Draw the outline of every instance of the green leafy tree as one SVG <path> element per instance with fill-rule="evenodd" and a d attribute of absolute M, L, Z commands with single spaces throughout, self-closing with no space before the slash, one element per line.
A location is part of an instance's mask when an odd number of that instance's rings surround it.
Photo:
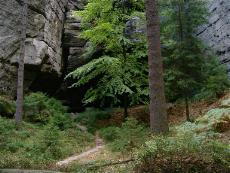
<path fill-rule="evenodd" d="M 84 85 L 96 78 L 98 79 L 97 83 L 88 90 L 83 100 L 86 105 L 98 101 L 104 103 L 109 101 L 112 105 L 118 103 L 123 103 L 124 109 L 124 115 L 127 116 L 127 107 L 133 103 L 139 103 L 145 101 L 148 95 L 147 67 L 147 63 L 144 59 L 146 49 L 145 38 L 141 31 L 137 29 L 141 25 L 144 20 L 144 15 L 143 11 L 144 5 L 144 1 L 127 0 L 123 1 L 105 0 L 104 1 L 98 0 L 90 0 L 83 11 L 79 11 L 74 14 L 82 18 L 83 29 L 81 37 L 89 41 L 94 48 L 101 48 L 101 54 L 97 57 L 93 57 L 93 59 L 83 66 L 78 68 L 67 76 L 76 79 L 76 83 L 71 86 L 77 87 Z M 134 26 L 135 28 L 135 32 L 131 32 Z"/>

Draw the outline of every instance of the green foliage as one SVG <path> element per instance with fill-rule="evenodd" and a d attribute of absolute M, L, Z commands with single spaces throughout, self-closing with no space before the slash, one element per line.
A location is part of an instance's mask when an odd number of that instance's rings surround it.
<path fill-rule="evenodd" d="M 142 145 L 144 141 L 146 141 L 150 134 L 150 131 L 144 126 L 138 123 L 138 121 L 133 118 L 128 118 L 122 125 L 119 129 L 119 127 L 110 127 L 103 129 L 100 131 L 100 135 L 107 141 L 111 143 L 108 144 L 112 151 L 125 152 L 131 152 Z"/>
<path fill-rule="evenodd" d="M 68 114 L 57 113 L 52 117 L 50 118 L 49 123 L 52 124 L 52 125 L 57 127 L 61 130 L 63 130 L 73 127 L 73 121 Z"/>
<path fill-rule="evenodd" d="M 101 54 L 82 67 L 78 68 L 67 76 L 74 78 L 77 82 L 71 86 L 78 87 L 86 84 L 97 77 L 98 82 L 88 90 L 86 94 L 85 93 L 84 103 L 88 104 L 99 101 L 104 104 L 110 100 L 110 105 L 113 105 L 122 102 L 125 96 L 128 96 L 128 100 L 131 104 L 145 102 L 148 94 L 147 71 L 146 72 L 147 67 L 146 60 L 144 61 L 143 57 L 146 57 L 146 48 L 145 39 L 142 34 L 135 34 L 135 42 L 132 37 L 126 33 L 127 23 L 135 17 L 138 17 L 142 22 L 144 19 L 143 10 L 144 6 L 143 1 L 129 1 L 128 4 L 117 1 L 109 0 L 102 1 L 96 0 L 90 0 L 83 11 L 76 12 L 76 16 L 81 16 L 83 27 L 82 38 L 88 40 L 94 48 L 101 48 Z"/>
<path fill-rule="evenodd" d="M 167 1 L 161 0 L 161 12 L 164 17 L 161 24 L 162 40 L 165 47 L 163 54 L 165 58 L 165 70 L 166 94 L 169 101 L 174 101 L 178 99 L 189 98 L 193 98 L 206 99 L 215 98 L 223 93 L 229 86 L 229 82 L 226 71 L 219 63 L 216 58 L 211 55 L 212 54 L 205 53 L 205 48 L 199 39 L 194 34 L 199 26 L 206 23 L 206 18 L 208 14 L 206 1 L 202 0 L 186 1 L 177 0 Z"/>
<path fill-rule="evenodd" d="M 14 115 L 15 111 L 15 103 L 9 99 L 8 99 L 4 97 L 0 96 L 0 115 L 4 116 L 11 117 Z"/>
<path fill-rule="evenodd" d="M 197 140 L 190 135 L 186 134 L 188 135 L 173 137 L 161 137 L 163 136 L 155 137 L 146 143 L 139 151 L 137 155 L 138 160 L 137 165 L 138 169 L 143 171 L 156 173 L 164 171 L 169 172 L 213 172 L 227 172 L 230 161 L 229 159 L 230 155 L 230 147 L 226 144 L 214 141 L 204 143 L 203 141 Z"/>
<path fill-rule="evenodd" d="M 114 126 L 109 126 L 111 127 L 104 128 L 100 130 L 99 135 L 107 142 L 114 142 L 114 140 L 118 138 L 118 136 L 119 128 Z"/>
<path fill-rule="evenodd" d="M 220 142 L 220 132 L 224 132 L 229 130 L 230 118 L 230 111 L 229 107 L 219 107 L 221 108 L 216 108 L 209 111 L 203 116 L 197 119 L 194 123 L 186 122 L 180 125 L 171 128 L 171 133 L 166 136 L 153 136 L 151 140 L 147 141 L 143 147 L 137 152 L 137 157 L 138 161 L 137 164 L 137 168 L 143 172 L 156 172 L 156 173 L 164 171 L 167 172 L 228 172 L 230 163 L 230 148 L 228 143 Z"/>
<path fill-rule="evenodd" d="M 201 0 L 189 1 L 173 0 L 171 1 L 162 1 L 162 15 L 166 16 L 162 23 L 162 37 L 163 43 L 166 48 L 163 53 L 165 60 L 165 72 L 166 90 L 167 96 L 169 100 L 174 101 L 180 98 L 190 98 L 201 89 L 202 83 L 205 78 L 202 70 L 205 66 L 204 59 L 204 50 L 200 40 L 194 36 L 195 31 L 200 25 L 205 23 L 207 21 L 205 19 L 208 13 L 205 5 L 205 1 Z M 166 6 L 169 8 L 164 8 Z"/>
<path fill-rule="evenodd" d="M 47 123 L 51 118 L 57 116 L 56 118 L 53 118 L 55 123 L 57 123 L 58 119 L 62 119 L 63 121 L 65 115 L 67 120 L 67 118 L 69 116 L 66 115 L 67 109 L 65 106 L 63 106 L 61 102 L 44 94 L 40 92 L 36 92 L 38 93 L 32 93 L 25 97 L 24 102 L 25 116 L 25 120 L 31 122 Z M 66 120 L 64 120 L 64 121 L 68 121 Z"/>
<path fill-rule="evenodd" d="M 230 82 L 228 76 L 226 72 L 227 71 L 226 68 L 221 65 L 220 64 L 217 58 L 211 56 L 205 59 L 205 65 L 203 71 L 203 73 L 205 77 L 200 93 L 195 96 L 195 98 L 200 99 L 212 100 L 222 96 L 225 91 L 230 88 Z"/>
<path fill-rule="evenodd" d="M 46 126 L 41 135 L 40 141 L 39 139 L 38 141 L 38 145 L 37 145 L 40 152 L 45 151 L 44 156 L 45 157 L 48 159 L 57 159 L 62 157 L 62 155 L 61 151 L 62 151 L 61 147 L 63 146 L 60 141 L 60 133 L 57 127 L 55 126 L 50 125 Z"/>
<path fill-rule="evenodd" d="M 94 145 L 94 138 L 91 134 L 87 133 L 83 133 L 75 128 L 70 128 L 63 130 L 61 130 L 52 124 L 49 124 L 45 126 L 39 126 L 23 122 L 20 128 L 16 131 L 16 126 L 13 120 L 5 119 L 0 117 L 0 168 L 20 168 L 27 169 L 25 168 L 42 169 L 49 169 L 51 164 L 52 165 L 58 161 L 74 154 L 79 153 Z"/>
<path fill-rule="evenodd" d="M 178 135 L 185 135 L 189 133 L 192 133 L 194 138 L 198 139 L 202 141 L 205 140 L 214 139 L 220 135 L 219 132 L 224 132 L 229 130 L 230 118 L 230 109 L 228 108 L 214 108 L 216 109 L 212 109 L 209 111 L 203 116 L 197 119 L 196 120 L 194 123 L 189 122 L 181 124 L 182 125 L 177 126 L 172 129 L 173 133 L 177 134 Z"/>
<path fill-rule="evenodd" d="M 78 123 L 87 127 L 88 131 L 93 132 L 98 128 L 99 128 L 97 124 L 97 121 L 100 120 L 110 119 L 111 117 L 110 113 L 108 112 L 110 111 L 105 111 L 98 109 L 92 108 L 88 108 L 83 112 L 78 114 L 78 115 L 75 121 Z"/>

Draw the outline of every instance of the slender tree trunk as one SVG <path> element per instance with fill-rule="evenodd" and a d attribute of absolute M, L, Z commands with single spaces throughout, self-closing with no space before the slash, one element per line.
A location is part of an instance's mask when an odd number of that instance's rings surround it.
<path fill-rule="evenodd" d="M 182 11 L 182 6 L 181 2 L 179 2 L 178 7 L 179 11 L 178 11 L 179 25 L 179 29 L 180 41 L 182 45 L 182 43 L 184 38 L 184 34 L 183 29 L 184 31 L 183 26 L 182 17 L 182 13 L 183 9 Z"/>
<path fill-rule="evenodd" d="M 28 4 L 27 0 L 23 0 L 25 1 L 21 1 L 22 6 L 21 19 L 22 24 L 21 25 L 21 31 L 20 36 L 21 34 L 20 43 L 20 53 L 18 63 L 18 77 L 17 90 L 17 94 L 16 109 L 15 120 L 17 124 L 21 124 L 20 123 L 22 119 L 23 109 L 23 93 L 24 85 L 23 87 L 24 81 L 24 64 L 25 48 L 26 34 L 27 22 Z"/>
<path fill-rule="evenodd" d="M 190 117 L 189 104 L 188 98 L 186 96 L 185 100 L 186 112 L 186 117 L 187 121 L 191 121 Z"/>
<path fill-rule="evenodd" d="M 153 132 L 156 133 L 165 133 L 169 131 L 168 125 L 166 105 L 165 95 L 164 91 L 163 68 L 163 64 L 161 56 L 160 32 L 160 22 L 158 13 L 157 0 L 145 0 L 146 8 L 147 28 L 148 50 L 148 54 L 149 74 L 150 96 L 150 126 Z"/>
<path fill-rule="evenodd" d="M 128 93 L 124 93 L 123 95 L 124 113 L 123 112 L 124 121 L 128 116 Z M 127 57 L 127 53 L 126 53 L 127 51 L 126 50 L 125 43 L 123 43 L 122 48 L 123 60 L 124 60 L 123 64 L 124 76 L 126 72 Z M 123 35 L 125 38 L 125 28 L 123 31 Z M 123 14 L 124 12 L 124 7 L 123 9 Z"/>
<path fill-rule="evenodd" d="M 124 118 L 125 120 L 128 116 L 128 98 L 127 94 L 124 94 Z"/>

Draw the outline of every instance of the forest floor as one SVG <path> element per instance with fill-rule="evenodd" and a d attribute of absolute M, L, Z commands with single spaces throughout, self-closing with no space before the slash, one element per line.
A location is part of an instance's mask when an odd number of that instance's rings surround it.
<path fill-rule="evenodd" d="M 88 161 L 89 159 L 89 158 L 96 154 L 100 153 L 101 151 L 102 150 L 103 150 L 105 146 L 103 141 L 104 140 L 99 137 L 98 133 L 96 133 L 95 138 L 95 144 L 96 146 L 94 148 L 90 149 L 87 151 L 81 153 L 74 156 L 69 157 L 61 161 L 57 162 L 56 166 L 57 165 L 59 167 L 67 166 L 68 165 L 75 161 L 84 160 L 86 157 Z"/>
<path fill-rule="evenodd" d="M 192 102 L 189 106 L 191 119 L 193 120 L 201 116 L 202 116 L 210 110 L 216 108 L 221 105 L 222 101 L 230 98 L 230 92 L 227 92 L 217 100 L 213 102 L 213 101 L 207 102 L 209 101 L 202 101 Z M 169 104 L 168 109 L 168 121 L 170 126 L 172 126 L 180 124 L 184 122 L 186 122 L 186 114 L 185 105 L 182 104 L 184 103 L 179 102 L 174 104 Z M 128 114 L 136 119 L 141 122 L 149 124 L 149 111 L 147 106 L 142 105 L 138 106 L 132 107 L 128 109 Z M 112 114 L 112 118 L 109 121 L 107 120 L 98 121 L 98 124 L 121 124 L 123 121 L 123 110 L 119 108 L 114 110 Z"/>
<path fill-rule="evenodd" d="M 82 124 L 77 119 L 73 121 L 74 125 L 69 128 L 62 130 L 56 130 L 48 126 L 36 125 L 37 124 L 23 122 L 22 126 L 19 131 L 15 130 L 15 125 L 13 120 L 0 117 L 0 159 L 0 168 L 31 169 L 57 170 L 62 172 L 91 173 L 124 173 L 133 172 L 136 165 L 136 154 L 143 149 L 141 146 L 145 145 L 147 141 L 155 140 L 156 136 L 152 135 L 148 129 L 149 123 L 149 114 L 147 106 L 136 106 L 128 110 L 130 117 L 138 120 L 136 124 L 129 120 L 124 121 L 123 116 L 123 110 L 119 108 L 111 111 L 109 118 L 103 114 L 103 116 L 99 113 L 101 118 L 94 118 L 98 112 L 94 109 L 89 113 L 85 113 L 83 121 L 91 122 L 92 128 L 86 127 Z M 190 104 L 190 114 L 195 123 L 186 122 L 184 105 L 179 103 L 170 106 L 168 110 L 170 129 L 169 137 L 175 137 L 177 129 L 190 131 L 193 135 L 216 136 L 215 139 L 228 145 L 230 141 L 230 92 L 214 102 L 196 102 Z M 223 101 L 227 101 L 226 106 L 223 106 Z M 114 147 L 118 147 L 118 151 L 114 151 Z M 200 153 L 195 153 L 194 156 L 199 156 Z M 218 136 L 215 135 L 218 131 Z"/>
<path fill-rule="evenodd" d="M 119 153 L 113 152 L 107 147 L 109 146 L 103 144 L 102 146 L 100 145 L 88 151 L 84 152 L 79 155 L 72 157 L 66 159 L 68 160 L 61 161 L 59 166 L 62 166 L 61 170 L 69 172 L 73 170 L 77 172 L 84 172 L 86 167 L 88 172 L 93 172 L 94 169 L 98 170 L 96 172 L 132 172 L 133 167 L 132 160 L 133 157 L 129 155 L 123 153 Z M 190 113 L 193 120 L 201 117 L 211 110 L 220 107 L 222 103 L 222 101 L 230 98 L 230 93 L 223 96 L 217 101 L 212 103 L 206 102 L 195 102 L 190 105 Z M 176 126 L 182 124 L 186 122 L 185 115 L 185 109 L 183 105 L 179 104 L 176 104 L 169 108 L 168 112 L 169 118 L 169 122 L 171 127 Z M 147 106 L 136 106 L 128 110 L 130 115 L 139 121 L 143 122 L 148 124 L 149 114 Z M 112 113 L 112 117 L 108 120 L 98 120 L 97 123 L 100 126 L 109 126 L 113 124 L 121 125 L 123 121 L 123 109 L 117 109 Z M 220 140 L 226 143 L 229 143 L 230 137 L 230 130 L 221 133 Z M 98 167 L 102 167 L 100 169 L 95 169 Z M 99 137 L 97 135 L 96 139 Z"/>

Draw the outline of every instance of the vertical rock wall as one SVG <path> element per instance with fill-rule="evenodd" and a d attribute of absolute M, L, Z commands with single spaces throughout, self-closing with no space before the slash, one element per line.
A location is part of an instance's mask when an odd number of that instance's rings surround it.
<path fill-rule="evenodd" d="M 63 65 L 62 58 L 62 34 L 66 9 L 67 0 L 29 0 L 29 8 L 26 45 L 25 68 L 25 88 L 27 89 L 31 87 L 34 88 L 40 87 L 44 89 L 48 87 L 48 90 L 55 86 L 55 84 L 61 74 L 61 70 Z M 14 97 L 16 90 L 16 78 L 17 70 L 16 66 L 19 53 L 20 26 L 21 24 L 20 15 L 22 7 L 20 5 L 16 0 L 0 0 L 0 94 L 10 94 Z"/>
<path fill-rule="evenodd" d="M 84 52 L 86 45 L 86 41 L 82 39 L 79 37 L 81 29 L 81 22 L 79 18 L 73 17 L 73 11 L 83 9 L 86 2 L 85 0 L 69 0 L 67 8 L 66 18 L 64 27 L 63 40 L 63 58 L 65 62 L 64 75 L 65 75 L 71 72 L 78 67 L 84 64 L 85 62 L 83 57 L 81 56 Z M 82 109 L 82 103 L 81 101 L 87 88 L 88 87 L 80 88 L 69 88 L 69 86 L 73 83 L 72 79 L 67 81 L 63 81 L 57 93 L 57 95 L 60 99 L 65 100 L 66 104 L 70 107 L 71 107 L 72 111 L 81 111 Z"/>
<path fill-rule="evenodd" d="M 64 33 L 63 46 L 65 55 L 66 63 L 67 61 L 66 73 L 68 73 L 72 71 L 77 67 L 81 65 L 82 65 L 81 60 L 81 58 L 80 58 L 83 53 L 86 42 L 82 39 L 79 37 L 81 29 L 81 22 L 79 18 L 73 17 L 73 13 L 71 13 L 75 10 L 80 10 L 84 8 L 84 4 L 85 4 L 84 0 L 70 0 L 68 4 L 68 11 L 66 14 L 66 19 L 64 27 Z"/>
<path fill-rule="evenodd" d="M 200 28 L 200 30 L 198 35 L 204 42 L 206 44 L 216 53 L 220 60 L 222 64 L 225 64 L 228 70 L 229 76 L 230 78 L 230 0 L 210 0 L 209 5 L 209 9 L 210 15 L 208 24 Z"/>

